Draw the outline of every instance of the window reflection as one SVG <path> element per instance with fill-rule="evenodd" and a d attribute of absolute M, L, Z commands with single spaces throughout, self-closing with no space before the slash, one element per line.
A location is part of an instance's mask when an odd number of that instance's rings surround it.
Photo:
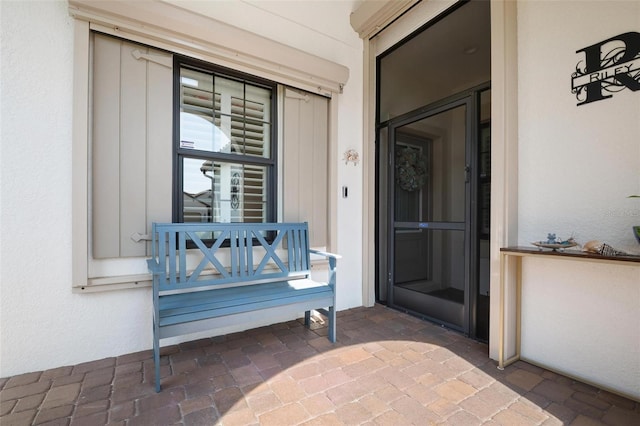
<path fill-rule="evenodd" d="M 265 182 L 267 178 L 267 167 L 261 166 L 222 162 L 203 159 L 189 158 L 183 158 L 183 182 L 184 192 L 183 209 L 185 222 L 264 222 L 266 218 L 266 212 L 267 192 Z"/>

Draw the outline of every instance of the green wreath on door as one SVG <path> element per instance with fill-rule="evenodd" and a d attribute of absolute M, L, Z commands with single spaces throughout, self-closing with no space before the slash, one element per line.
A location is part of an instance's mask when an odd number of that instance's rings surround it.
<path fill-rule="evenodd" d="M 410 192 L 420 189 L 425 184 L 427 170 L 423 159 L 418 150 L 408 147 L 398 151 L 396 155 L 395 164 L 395 179 L 397 184 L 404 190 Z"/>

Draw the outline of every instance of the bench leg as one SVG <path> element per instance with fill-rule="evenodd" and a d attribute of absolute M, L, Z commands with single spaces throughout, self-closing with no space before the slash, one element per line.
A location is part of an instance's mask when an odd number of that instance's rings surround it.
<path fill-rule="evenodd" d="M 311 327 L 310 326 L 311 311 L 305 311 L 305 318 L 304 323 L 307 328 Z"/>
<path fill-rule="evenodd" d="M 333 306 L 329 307 L 328 318 L 329 322 L 328 327 L 328 339 L 333 343 L 337 342 L 336 341 L 336 313 L 335 308 L 336 307 Z"/>
<path fill-rule="evenodd" d="M 154 329 L 154 356 L 155 378 L 155 389 L 158 394 L 161 390 L 160 369 L 160 355 L 159 338 Z"/>

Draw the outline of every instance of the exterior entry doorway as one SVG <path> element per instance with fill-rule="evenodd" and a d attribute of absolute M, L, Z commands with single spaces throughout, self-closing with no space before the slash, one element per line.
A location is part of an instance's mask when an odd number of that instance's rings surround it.
<path fill-rule="evenodd" d="M 389 158 L 393 159 L 394 166 L 389 174 L 389 205 L 390 242 L 391 290 L 389 294 L 391 305 L 408 309 L 459 330 L 465 330 L 465 298 L 469 297 L 468 293 L 470 246 L 464 243 L 470 240 L 470 178 L 469 119 L 470 99 L 466 98 L 440 107 L 392 125 Z"/>
<path fill-rule="evenodd" d="M 491 187 L 491 144 L 490 35 L 489 2 L 459 2 L 446 12 L 377 57 L 376 142 L 376 223 L 376 297 L 378 301 L 456 330 L 479 340 L 489 341 L 489 239 Z"/>

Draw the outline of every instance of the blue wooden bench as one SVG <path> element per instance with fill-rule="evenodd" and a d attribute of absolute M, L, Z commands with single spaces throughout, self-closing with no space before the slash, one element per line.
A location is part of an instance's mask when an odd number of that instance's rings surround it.
<path fill-rule="evenodd" d="M 152 229 L 152 258 L 147 261 L 153 277 L 153 333 L 156 391 L 160 392 L 160 339 L 221 327 L 261 320 L 275 314 L 295 314 L 305 312 L 305 324 L 309 327 L 311 310 L 320 310 L 328 316 L 328 339 L 335 343 L 336 333 L 335 294 L 336 276 L 336 260 L 341 256 L 310 249 L 307 223 L 154 223 Z M 329 278 L 327 283 L 311 280 L 310 252 L 329 259 Z"/>

